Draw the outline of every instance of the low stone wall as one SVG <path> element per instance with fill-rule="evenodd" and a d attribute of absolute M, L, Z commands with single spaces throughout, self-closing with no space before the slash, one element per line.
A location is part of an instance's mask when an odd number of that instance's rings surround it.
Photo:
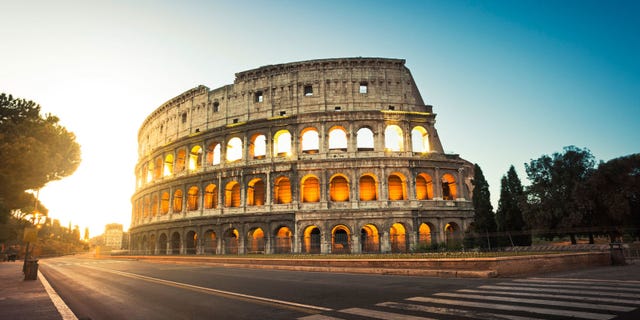
<path fill-rule="evenodd" d="M 418 259 L 288 259 L 223 257 L 209 256 L 123 256 L 111 258 L 124 258 L 158 262 L 184 263 L 216 266 L 271 269 L 322 272 L 389 274 L 419 276 L 450 277 L 507 277 L 554 272 L 599 266 L 611 265 L 611 257 L 609 252 L 583 252 L 581 253 L 546 254 L 535 255 L 487 258 Z"/>

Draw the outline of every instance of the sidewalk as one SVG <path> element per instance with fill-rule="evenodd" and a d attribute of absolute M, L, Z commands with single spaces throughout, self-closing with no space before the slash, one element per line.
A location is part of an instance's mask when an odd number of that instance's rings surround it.
<path fill-rule="evenodd" d="M 20 260 L 15 262 L 0 262 L 0 319 L 8 319 L 61 320 L 62 318 L 46 291 L 40 280 L 34 280 L 24 281 L 24 276 L 22 272 L 23 261 Z"/>

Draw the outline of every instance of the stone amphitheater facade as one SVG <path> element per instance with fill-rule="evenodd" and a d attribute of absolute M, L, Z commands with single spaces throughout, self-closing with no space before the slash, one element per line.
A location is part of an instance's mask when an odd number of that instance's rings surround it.
<path fill-rule="evenodd" d="M 436 130 L 432 106 L 425 104 L 404 60 L 380 58 L 336 58 L 271 65 L 237 73 L 234 83 L 212 90 L 204 86 L 193 88 L 164 103 L 146 118 L 139 131 L 136 190 L 132 198 L 131 244 L 134 253 L 145 254 L 345 253 L 406 252 L 433 245 L 458 241 L 473 219 L 473 207 L 471 201 L 473 165 L 455 154 L 445 154 Z"/>

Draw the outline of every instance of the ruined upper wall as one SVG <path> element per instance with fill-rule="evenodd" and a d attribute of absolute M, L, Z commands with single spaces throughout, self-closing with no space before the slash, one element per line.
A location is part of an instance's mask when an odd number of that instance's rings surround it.
<path fill-rule="evenodd" d="M 313 60 L 265 66 L 237 73 L 234 84 L 211 90 L 202 85 L 187 91 L 168 101 L 155 110 L 144 122 L 139 131 L 139 154 L 143 155 L 153 149 L 186 136 L 216 128 L 260 119 L 316 112 L 389 110 L 404 111 L 431 112 L 431 106 L 425 105 L 411 74 L 402 59 L 369 58 L 341 58 Z"/>

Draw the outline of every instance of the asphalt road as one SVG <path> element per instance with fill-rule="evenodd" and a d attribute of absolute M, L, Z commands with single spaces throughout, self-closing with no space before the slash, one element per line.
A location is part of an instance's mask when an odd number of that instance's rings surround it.
<path fill-rule="evenodd" d="M 214 267 L 185 264 L 165 264 L 125 260 L 98 260 L 77 256 L 42 260 L 40 270 L 79 319 L 303 319 L 307 320 L 340 319 L 511 319 L 515 320 L 584 318 L 589 319 L 640 319 L 640 266 L 609 267 L 515 279 L 448 279 L 417 277 L 319 273 Z"/>

